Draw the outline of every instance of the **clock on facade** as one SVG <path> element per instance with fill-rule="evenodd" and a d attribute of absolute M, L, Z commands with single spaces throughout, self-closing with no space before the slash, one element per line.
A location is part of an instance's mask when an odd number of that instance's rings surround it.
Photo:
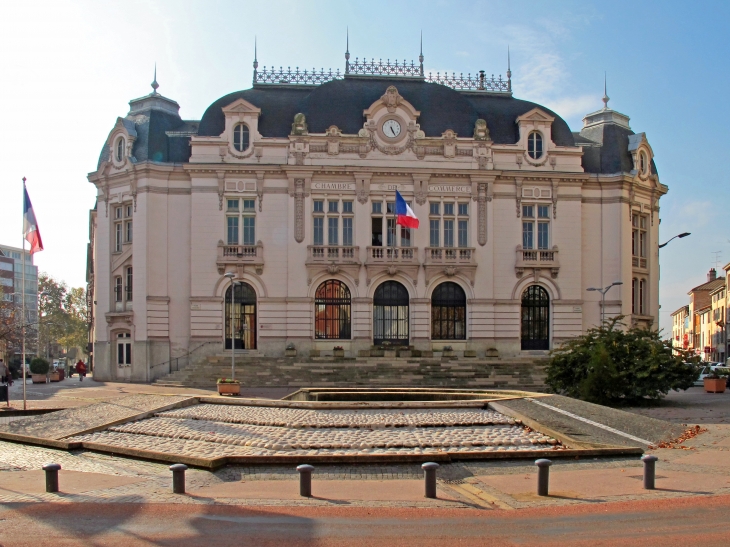
<path fill-rule="evenodd" d="M 389 119 L 382 124 L 382 130 L 385 136 L 391 138 L 395 138 L 399 136 L 401 132 L 401 124 L 397 120 L 393 119 Z"/>

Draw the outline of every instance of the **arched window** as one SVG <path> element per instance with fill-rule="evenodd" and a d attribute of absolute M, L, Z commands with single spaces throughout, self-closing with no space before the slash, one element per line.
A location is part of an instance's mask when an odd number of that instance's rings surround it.
<path fill-rule="evenodd" d="M 234 349 L 256 349 L 256 294 L 253 288 L 246 282 L 235 283 L 233 310 L 233 333 L 231 329 L 231 287 L 226 291 L 225 300 L 225 348 L 230 350 L 232 338 L 235 342 Z"/>
<path fill-rule="evenodd" d="M 542 156 L 543 152 L 543 142 L 542 135 L 536 131 L 532 131 L 528 137 L 528 155 L 533 159 L 538 159 Z"/>
<path fill-rule="evenodd" d="M 237 151 L 242 152 L 248 149 L 250 137 L 248 125 L 241 123 L 234 126 L 234 147 Z"/>
<path fill-rule="evenodd" d="M 346 284 L 338 280 L 328 280 L 320 284 L 315 294 L 315 339 L 351 339 L 351 293 Z"/>
<path fill-rule="evenodd" d="M 116 144 L 116 162 L 122 162 L 125 156 L 125 139 L 122 137 L 118 137 Z"/>
<path fill-rule="evenodd" d="M 451 282 L 444 282 L 437 286 L 432 295 L 431 304 L 431 340 L 461 340 L 466 339 L 466 296 L 463 290 L 458 284 Z"/>
<path fill-rule="evenodd" d="M 521 310 L 521 350 L 549 350 L 549 296 L 547 292 L 544 288 L 537 285 L 531 285 L 522 293 Z"/>
<path fill-rule="evenodd" d="M 407 289 L 400 283 L 395 281 L 386 281 L 376 288 L 373 301 L 373 336 L 375 345 L 379 345 L 384 342 L 388 342 L 394 345 L 408 345 L 409 337 L 409 297 Z"/>

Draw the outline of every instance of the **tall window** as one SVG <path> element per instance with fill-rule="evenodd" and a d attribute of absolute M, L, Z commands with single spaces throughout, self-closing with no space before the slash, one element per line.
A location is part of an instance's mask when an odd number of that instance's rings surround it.
<path fill-rule="evenodd" d="M 522 215 L 523 219 L 522 224 L 523 244 L 522 242 L 523 249 L 530 250 L 532 249 L 545 250 L 550 248 L 550 205 L 522 205 Z"/>
<path fill-rule="evenodd" d="M 122 252 L 123 248 L 123 207 L 115 207 L 114 214 L 114 248 L 115 252 Z"/>
<path fill-rule="evenodd" d="M 116 276 L 114 279 L 114 294 L 115 302 L 120 303 L 123 301 L 123 281 L 121 276 Z"/>
<path fill-rule="evenodd" d="M 636 213 L 632 213 L 632 244 L 633 266 L 636 267 L 647 268 L 648 237 L 648 216 Z"/>
<path fill-rule="evenodd" d="M 131 337 L 130 333 L 119 333 L 117 336 L 117 362 L 118 366 L 128 366 L 132 364 L 131 345 Z"/>
<path fill-rule="evenodd" d="M 314 199 L 313 204 L 313 245 L 344 246 L 353 246 L 353 227 L 354 219 L 353 202 L 349 200 L 329 199 Z"/>
<path fill-rule="evenodd" d="M 126 301 L 132 301 L 133 289 L 133 269 L 131 266 L 127 266 L 125 271 L 126 275 L 126 291 L 125 289 L 126 297 Z"/>
<path fill-rule="evenodd" d="M 459 247 L 463 248 L 468 247 L 468 225 L 469 203 L 444 202 L 429 202 L 429 239 L 430 247 Z"/>
<path fill-rule="evenodd" d="M 451 282 L 444 282 L 437 286 L 432 296 L 431 303 L 431 339 L 436 340 L 455 340 L 466 339 L 466 297 L 464 291 L 458 284 Z"/>
<path fill-rule="evenodd" d="M 538 159 L 542 156 L 543 152 L 543 142 L 542 135 L 536 131 L 532 131 L 528 137 L 528 155 L 533 159 Z"/>
<path fill-rule="evenodd" d="M 338 280 L 327 280 L 318 287 L 315 296 L 315 339 L 351 339 L 351 294 L 347 285 Z"/>
<path fill-rule="evenodd" d="M 241 245 L 251 246 L 256 245 L 256 222 L 255 199 L 241 198 L 230 198 L 226 200 L 227 205 L 226 212 L 226 236 L 228 245 Z"/>
<path fill-rule="evenodd" d="M 248 125 L 241 123 L 234 126 L 234 147 L 237 151 L 242 152 L 249 148 L 250 135 Z"/>

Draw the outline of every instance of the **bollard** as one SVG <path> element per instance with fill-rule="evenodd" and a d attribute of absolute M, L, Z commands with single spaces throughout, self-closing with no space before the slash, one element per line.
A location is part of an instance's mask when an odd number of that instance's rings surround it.
<path fill-rule="evenodd" d="M 422 463 L 422 468 L 425 472 L 425 497 L 434 499 L 437 498 L 436 477 L 436 471 L 440 464 L 433 462 L 428 462 L 423 464 Z"/>
<path fill-rule="evenodd" d="M 552 464 L 551 460 L 545 459 L 539 459 L 535 461 L 535 465 L 538 466 L 538 475 L 537 496 L 548 496 L 549 486 L 549 468 Z"/>
<path fill-rule="evenodd" d="M 296 469 L 300 474 L 300 496 L 305 497 L 312 497 L 311 480 L 312 474 L 314 467 L 308 464 L 299 465 Z"/>
<path fill-rule="evenodd" d="M 168 468 L 172 471 L 173 477 L 172 483 L 173 493 L 178 494 L 185 494 L 186 485 L 185 484 L 185 471 L 187 470 L 187 466 L 183 464 L 173 464 Z"/>
<path fill-rule="evenodd" d="M 655 489 L 655 469 L 656 461 L 658 461 L 658 457 L 651 455 L 644 455 L 641 459 L 644 464 L 644 476 L 643 474 L 644 489 Z"/>
<path fill-rule="evenodd" d="M 61 470 L 61 464 L 50 463 L 42 466 L 42 468 L 45 472 L 46 486 L 46 492 L 55 493 L 59 491 L 58 471 Z"/>

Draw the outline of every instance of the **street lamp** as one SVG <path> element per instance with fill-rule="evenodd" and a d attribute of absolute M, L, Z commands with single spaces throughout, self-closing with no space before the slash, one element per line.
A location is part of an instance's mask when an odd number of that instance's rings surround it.
<path fill-rule="evenodd" d="M 688 236 L 692 233 L 684 232 L 673 237 L 666 242 L 662 244 L 658 245 L 658 248 L 662 248 L 664 247 L 675 238 L 683 238 Z"/>
<path fill-rule="evenodd" d="M 231 342 L 231 379 L 234 380 L 235 378 L 235 348 L 234 325 L 234 302 L 235 284 L 234 279 L 235 275 L 233 272 L 229 272 L 223 275 L 231 281 L 231 305 L 230 320 Z"/>
<path fill-rule="evenodd" d="M 624 283 L 620 281 L 617 281 L 602 289 L 600 288 L 593 288 L 593 287 L 585 289 L 588 291 L 596 291 L 601 293 L 601 326 L 602 328 L 605 321 L 605 296 L 608 291 L 614 286 L 622 285 Z"/>

